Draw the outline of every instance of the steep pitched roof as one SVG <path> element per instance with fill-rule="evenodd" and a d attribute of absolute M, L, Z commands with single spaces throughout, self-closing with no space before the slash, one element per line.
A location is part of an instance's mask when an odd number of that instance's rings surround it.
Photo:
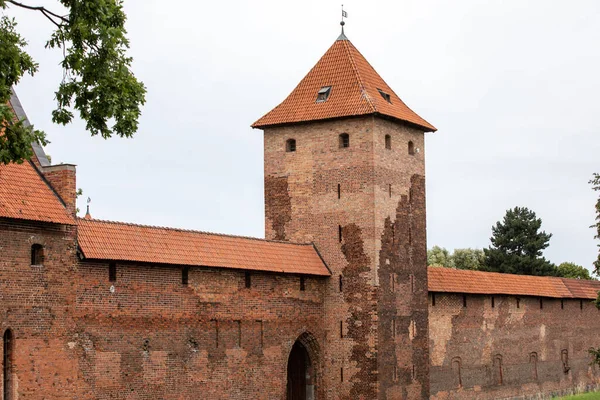
<path fill-rule="evenodd" d="M 257 128 L 310 121 L 356 116 L 378 114 L 413 124 L 428 132 L 437 130 L 413 111 L 403 102 L 385 82 L 363 56 L 344 35 L 337 40 L 284 101 L 253 124 L 252 128 Z M 330 94 L 326 101 L 316 102 L 317 94 L 320 88 L 331 86 Z M 390 102 L 384 99 L 379 90 L 389 94 Z"/>
<path fill-rule="evenodd" d="M 27 161 L 21 164 L 0 164 L 0 217 L 75 225 L 75 220 L 68 212 L 65 206 L 58 196 L 50 187 L 31 162 Z"/>
<path fill-rule="evenodd" d="M 111 260 L 225 268 L 322 276 L 331 276 L 330 272 L 312 244 L 298 244 L 185 230 L 88 219 L 78 219 L 78 243 L 85 258 L 97 260 Z"/>
<path fill-rule="evenodd" d="M 439 267 L 428 267 L 428 287 L 430 292 L 462 293 L 471 294 L 497 294 L 544 297 L 561 298 L 596 299 L 600 290 L 600 281 L 595 281 L 548 277 L 507 274 L 455 269 Z"/>

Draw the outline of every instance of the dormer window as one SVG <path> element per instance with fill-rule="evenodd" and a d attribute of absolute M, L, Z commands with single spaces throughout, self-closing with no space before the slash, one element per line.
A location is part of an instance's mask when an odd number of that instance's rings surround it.
<path fill-rule="evenodd" d="M 382 97 L 389 103 L 391 104 L 391 98 L 390 94 L 389 94 L 385 92 L 380 89 L 377 89 Z"/>
<path fill-rule="evenodd" d="M 331 86 L 323 86 L 318 92 L 317 98 L 316 101 L 317 103 L 324 102 L 327 100 L 331 92 Z"/>

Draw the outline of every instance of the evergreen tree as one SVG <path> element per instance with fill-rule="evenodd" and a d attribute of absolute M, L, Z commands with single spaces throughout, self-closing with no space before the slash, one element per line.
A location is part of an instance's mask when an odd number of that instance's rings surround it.
<path fill-rule="evenodd" d="M 547 248 L 552 235 L 540 230 L 542 222 L 534 212 L 525 207 L 516 207 L 507 211 L 503 221 L 499 221 L 492 228 L 491 247 L 484 249 L 486 270 L 496 272 L 529 275 L 556 275 L 556 267 L 542 256 L 542 251 Z"/>

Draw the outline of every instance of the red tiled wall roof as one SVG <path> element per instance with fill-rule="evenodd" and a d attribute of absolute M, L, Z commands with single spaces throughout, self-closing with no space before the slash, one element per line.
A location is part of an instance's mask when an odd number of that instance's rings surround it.
<path fill-rule="evenodd" d="M 497 294 L 562 298 L 596 299 L 600 290 L 600 281 L 595 281 L 548 277 L 507 274 L 455 269 L 439 267 L 428 267 L 428 287 L 430 292 L 462 293 L 471 294 Z"/>
<path fill-rule="evenodd" d="M 374 114 L 379 114 L 411 123 L 420 127 L 425 131 L 436 131 L 434 127 L 410 109 L 394 92 L 349 40 L 337 40 L 292 92 L 283 102 L 252 125 L 255 128 L 310 121 Z M 326 86 L 331 86 L 331 92 L 326 102 L 316 103 L 318 90 Z M 380 95 L 378 88 L 387 93 L 391 96 L 391 105 Z"/>
<path fill-rule="evenodd" d="M 0 164 L 0 217 L 48 222 L 63 224 L 74 225 L 75 221 L 58 197 L 48 185 L 30 162 L 26 161 L 21 164 Z"/>
<path fill-rule="evenodd" d="M 78 219 L 78 242 L 85 258 L 90 259 L 127 261 L 184 265 L 217 267 L 238 269 L 323 276 L 331 274 L 312 244 L 297 244 L 215 234 L 201 232 L 96 220 Z"/>

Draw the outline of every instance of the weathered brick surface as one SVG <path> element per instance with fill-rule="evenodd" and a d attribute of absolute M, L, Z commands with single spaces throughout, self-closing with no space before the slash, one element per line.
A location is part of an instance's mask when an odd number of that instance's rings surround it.
<path fill-rule="evenodd" d="M 592 389 L 600 386 L 600 374 L 595 366 L 590 365 L 589 347 L 600 347 L 600 313 L 591 302 L 572 299 L 561 300 L 544 298 L 540 309 L 540 299 L 533 297 L 521 297 L 517 308 L 517 297 L 495 295 L 493 308 L 491 296 L 467 295 L 465 308 L 462 295 L 435 293 L 435 307 L 430 296 L 429 315 L 431 366 L 431 389 L 432 399 L 488 399 L 527 396 L 536 397 L 539 392 L 547 395 Z M 563 360 L 568 357 L 568 372 L 564 369 Z"/>
<path fill-rule="evenodd" d="M 3 334 L 9 328 L 13 334 L 12 378 L 14 399 L 32 399 L 36 398 L 69 399 L 77 398 L 80 392 L 76 362 L 77 355 L 69 348 L 67 338 L 72 322 L 72 314 L 74 307 L 74 283 L 76 279 L 75 232 L 73 227 L 59 225 L 0 219 L 0 326 Z M 31 247 L 34 243 L 44 245 L 44 262 L 40 265 L 31 265 Z"/>
<path fill-rule="evenodd" d="M 283 230 L 288 241 L 314 241 L 333 273 L 326 286 L 324 327 L 327 335 L 321 346 L 323 350 L 323 379 L 328 399 L 387 399 L 426 398 L 428 394 L 427 310 L 426 299 L 427 282 L 426 265 L 423 133 L 401 124 L 372 117 L 355 118 L 265 129 L 265 166 L 266 238 L 280 238 Z M 340 148 L 339 136 L 342 132 L 350 135 L 349 148 Z M 296 139 L 296 152 L 285 152 L 285 144 L 288 139 Z M 385 149 L 385 135 L 391 135 L 392 149 Z M 408 141 L 421 151 L 408 155 Z M 395 238 L 390 232 L 391 223 L 397 226 L 398 234 Z M 391 337 L 393 319 L 397 325 L 396 335 Z M 389 285 L 392 276 L 396 283 L 395 289 Z M 411 284 L 415 291 L 405 291 Z M 338 236 L 342 227 L 342 241 Z"/>
<path fill-rule="evenodd" d="M 287 357 L 297 337 L 308 333 L 320 341 L 322 337 L 323 278 L 305 278 L 305 291 L 300 290 L 299 276 L 252 273 L 251 288 L 246 288 L 244 272 L 191 267 L 188 286 L 181 283 L 181 267 L 117 263 L 117 282 L 108 282 L 108 264 L 84 262 L 80 264 L 77 294 L 76 323 L 77 336 L 75 349 L 79 355 L 79 367 L 87 388 L 98 399 L 126 399 L 134 392 L 136 399 L 170 399 L 193 398 L 201 392 L 206 399 L 281 399 L 285 395 L 287 375 Z M 104 370 L 121 371 L 107 379 Z"/>

